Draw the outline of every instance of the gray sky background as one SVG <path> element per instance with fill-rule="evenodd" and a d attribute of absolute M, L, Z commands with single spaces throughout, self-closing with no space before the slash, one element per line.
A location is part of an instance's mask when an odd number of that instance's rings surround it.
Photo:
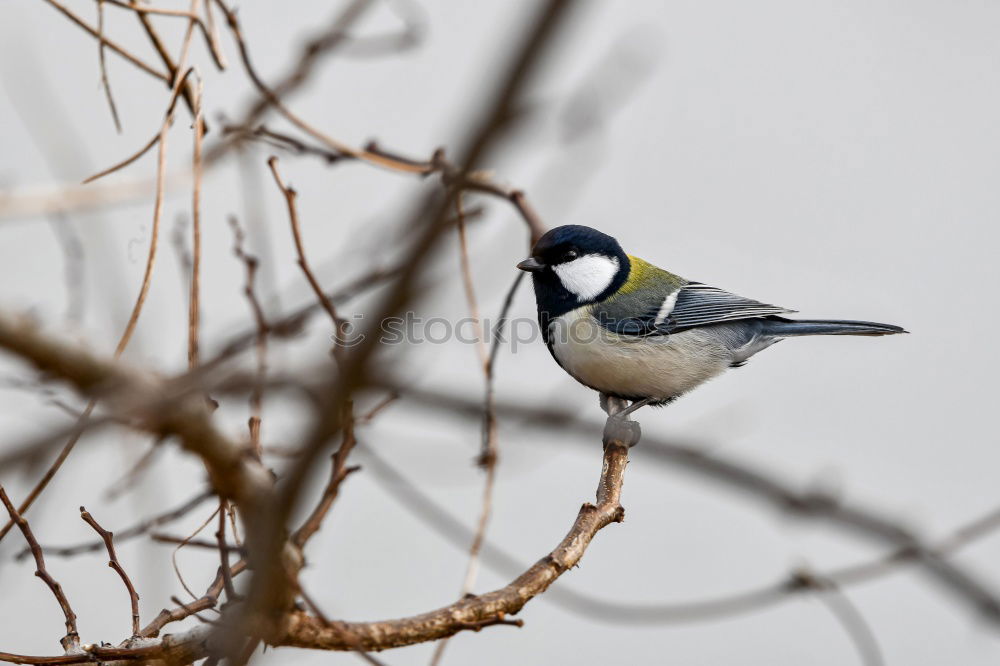
<path fill-rule="evenodd" d="M 818 317 L 869 319 L 904 325 L 913 335 L 883 338 L 788 340 L 664 410 L 640 412 L 643 431 L 695 442 L 774 471 L 805 488 L 816 483 L 893 514 L 930 539 L 999 505 L 995 389 L 1000 353 L 992 340 L 1000 322 L 996 303 L 1000 157 L 1000 4 L 970 1 L 704 2 L 616 1 L 592 2 L 577 14 L 533 90 L 527 118 L 492 165 L 498 179 L 525 189 L 547 224 L 585 223 L 617 236 L 627 250 L 682 275 Z M 881 550 L 825 527 L 795 522 L 720 486 L 659 466 L 638 446 L 625 485 L 626 523 L 602 530 L 582 562 L 558 584 L 619 601 L 667 602 L 704 599 L 777 580 L 802 563 L 820 569 L 876 556 Z M 126 132 L 116 135 L 99 86 L 96 43 L 43 2 L 7 0 L 0 10 L 0 196 L 77 182 L 134 151 L 157 130 L 167 97 L 161 86 L 109 53 L 109 71 Z M 312 84 L 290 101 L 297 111 L 335 137 L 356 146 L 369 139 L 417 157 L 453 143 L 498 70 L 497 53 L 515 41 L 533 2 L 421 2 L 427 36 L 417 50 L 378 59 L 329 58 Z M 541 597 L 525 608 L 523 629 L 499 627 L 453 639 L 445 664 L 631 663 L 833 665 L 857 663 L 854 648 L 822 603 L 804 596 L 764 610 L 720 621 L 634 627 L 601 623 L 567 613 Z M 307 587 L 327 613 L 347 620 L 406 616 L 452 602 L 461 585 L 467 555 L 426 530 L 368 472 L 352 476 L 310 552 Z M 0 217 L 0 307 L 32 310 L 54 331 L 109 354 L 135 297 L 149 239 L 152 201 L 146 197 L 109 210 L 69 216 L 86 249 L 81 324 L 66 323 L 67 295 L 59 247 L 49 221 L 39 216 Z M 250 321 L 225 216 L 235 212 L 249 229 L 272 310 L 310 298 L 296 267 L 283 205 L 257 146 L 243 171 L 229 160 L 205 178 L 204 330 L 207 347 Z M 281 170 L 297 190 L 309 254 L 326 286 L 341 284 L 367 264 L 385 260 L 411 195 L 429 184 L 357 164 L 334 167 L 285 156 Z M 547 552 L 566 531 L 581 501 L 591 498 L 599 469 L 600 440 L 535 434 L 512 422 L 502 422 L 500 475 L 490 536 L 528 564 Z M 31 518 L 42 543 L 71 542 L 91 536 L 75 510 L 83 503 L 113 530 L 188 498 L 203 481 L 198 464 L 167 447 L 135 493 L 111 503 L 102 494 L 147 447 L 141 437 L 88 437 Z M 847 591 L 876 632 L 889 664 L 995 664 L 1000 656 L 999 636 L 919 574 L 906 570 Z M 471 463 L 479 442 L 477 422 L 457 422 L 403 402 L 390 409 L 362 438 L 470 526 L 478 516 L 482 477 Z M 178 181 L 169 193 L 153 290 L 127 359 L 169 372 L 185 367 L 186 296 L 169 236 L 189 204 L 189 187 Z M 0 548 L 0 649 L 53 655 L 62 626 L 57 607 L 27 564 L 10 562 L 21 542 L 12 533 Z M 287 3 L 243 2 L 240 13 L 255 62 L 273 80 L 296 58 L 298 41 L 326 23 L 340 3 L 299 0 Z M 101 554 L 49 563 L 75 605 L 84 641 L 124 639 L 128 624 L 128 601 Z M 500 357 L 499 399 L 571 407 L 598 420 L 597 397 L 565 376 L 539 342 Z M 503 203 L 488 202 L 488 213 L 470 232 L 483 314 L 494 318 L 525 245 L 524 225 Z M 472 346 L 455 343 L 392 350 L 393 369 L 419 386 L 478 395 L 482 385 Z M 169 567 L 170 548 L 132 543 L 120 553 L 140 588 L 144 623 L 182 591 Z M 0 387 L 0 450 L 67 419 L 33 394 Z M 215 73 L 196 39 L 210 124 L 242 107 L 251 92 L 227 37 L 231 69 Z M 465 310 L 453 239 L 434 265 L 419 314 L 459 319 Z M 328 346 L 323 324 L 274 354 L 272 364 L 312 371 Z M 269 444 L 292 442 L 302 415 L 275 398 L 264 414 L 264 437 Z M 964 550 L 958 560 L 1000 584 L 1000 536 Z M 106 30 L 153 60 L 134 17 L 108 6 Z M 169 147 L 172 173 L 188 167 L 190 122 L 180 109 Z M 279 649 L 259 663 L 348 663 L 354 656 Z M 178 563 L 196 590 L 214 573 L 213 556 L 184 551 Z M 426 664 L 432 644 L 385 653 L 388 664 Z M 246 403 L 232 399 L 219 413 L 229 432 L 242 435 Z M 156 159 L 149 156 L 108 182 L 132 182 L 153 175 Z M 18 498 L 37 474 L 0 470 L 0 481 Z M 360 26 L 364 32 L 395 28 L 398 20 L 382 5 Z M 576 139 L 565 123 L 582 112 L 600 124 Z M 514 316 L 535 316 L 530 289 L 515 300 Z M 491 590 L 507 579 L 483 569 L 476 590 Z M 93 21 L 93 2 L 66 0 Z M 209 505 L 170 533 L 196 527 Z M 181 24 L 161 21 L 175 45 Z M 4 359 L 2 377 L 24 374 Z"/>

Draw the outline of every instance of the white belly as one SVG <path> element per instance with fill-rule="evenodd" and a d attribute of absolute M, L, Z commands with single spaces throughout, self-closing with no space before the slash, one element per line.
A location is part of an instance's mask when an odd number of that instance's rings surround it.
<path fill-rule="evenodd" d="M 726 370 L 733 360 L 732 353 L 713 335 L 697 329 L 691 329 L 667 336 L 634 337 L 617 335 L 601 326 L 589 315 L 590 307 L 584 307 L 554 319 L 549 330 L 551 348 L 557 360 L 576 379 L 587 386 L 608 394 L 631 398 L 651 397 L 662 400 L 673 399 Z"/>

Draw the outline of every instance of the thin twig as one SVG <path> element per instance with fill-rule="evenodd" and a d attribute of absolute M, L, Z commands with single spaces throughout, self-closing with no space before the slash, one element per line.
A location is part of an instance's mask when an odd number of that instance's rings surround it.
<path fill-rule="evenodd" d="M 158 159 L 156 177 L 156 188 L 150 244 L 144 273 L 139 293 L 127 324 L 115 352 L 116 356 L 122 355 L 135 329 L 149 290 L 157 252 L 160 222 L 162 218 L 165 191 L 167 136 L 173 117 L 173 106 L 172 104 L 161 127 L 158 143 Z M 193 33 L 193 23 L 189 23 L 181 49 L 180 65 L 183 69 L 187 59 Z M 182 87 L 188 91 L 186 70 L 183 75 L 177 78 L 175 89 Z M 192 0 L 192 7 L 196 7 L 198 0 Z M 172 68 L 172 76 L 178 74 Z M 155 34 L 149 26 L 151 36 Z M 140 14 L 140 19 L 145 16 Z"/>
<path fill-rule="evenodd" d="M 169 83 L 172 79 L 172 74 L 168 75 L 160 72 L 123 48 L 116 43 L 103 36 L 99 30 L 91 26 L 81 18 L 56 0 L 43 0 L 69 18 L 74 23 L 89 33 L 113 51 L 149 74 L 156 78 Z"/>
<path fill-rule="evenodd" d="M 220 568 L 223 578 L 224 588 L 227 598 L 231 602 L 237 600 L 237 597 L 230 572 L 229 559 L 229 548 L 226 538 L 226 528 L 227 502 L 222 499 L 219 509 L 219 514 L 218 529 L 215 535 L 217 542 L 221 563 Z"/>
<path fill-rule="evenodd" d="M 254 104 L 238 125 L 252 125 L 271 105 L 293 124 L 338 152 L 360 157 L 363 151 L 357 151 L 325 134 L 303 120 L 284 105 L 281 99 L 305 83 L 320 57 L 345 41 L 347 28 L 356 21 L 371 4 L 366 0 L 353 0 L 335 19 L 329 28 L 317 37 L 306 42 L 299 60 L 291 72 L 272 88 L 263 82 L 251 62 L 248 48 L 236 13 L 227 7 L 223 0 L 216 0 L 217 5 L 225 16 L 231 32 L 237 43 L 244 69 L 263 99 Z M 375 155 L 371 161 L 379 161 Z"/>
<path fill-rule="evenodd" d="M 261 437 L 263 390 L 267 375 L 267 342 L 271 329 L 264 311 L 256 292 L 256 277 L 259 264 L 257 258 L 246 253 L 244 249 L 244 233 L 235 216 L 230 216 L 229 221 L 234 237 L 233 253 L 245 265 L 246 279 L 243 291 L 250 305 L 256 326 L 255 336 L 256 364 L 255 381 L 250 396 L 250 414 L 248 425 L 252 449 L 259 458 L 262 454 Z"/>
<path fill-rule="evenodd" d="M 109 565 L 120 577 L 129 595 L 131 607 L 131 637 L 137 637 L 140 631 L 139 596 L 133 584 L 118 559 L 113 540 L 114 536 L 112 532 L 103 528 L 82 505 L 80 508 L 81 518 L 96 531 L 104 543 L 110 560 Z"/>
<path fill-rule="evenodd" d="M 296 206 L 297 192 L 290 186 L 285 185 L 277 169 L 278 158 L 272 155 L 267 162 L 276 184 L 282 193 L 285 199 L 294 242 L 297 254 L 297 263 L 307 280 L 321 306 L 331 319 L 334 328 L 335 356 L 339 358 L 343 347 L 343 337 L 346 333 L 346 322 L 340 318 L 333 303 L 327 296 L 311 269 L 306 258 Z"/>
<path fill-rule="evenodd" d="M 211 541 L 206 539 L 201 540 L 161 533 L 150 533 L 151 542 L 174 545 L 182 543 L 187 547 L 205 549 L 216 551 L 220 550 L 217 538 Z M 244 556 L 246 550 L 238 545 L 231 544 L 227 542 L 227 550 L 231 552 L 236 552 Z"/>
<path fill-rule="evenodd" d="M 204 128 L 202 103 L 203 95 L 203 82 L 199 80 L 194 98 L 193 147 L 192 174 L 193 178 L 192 197 L 192 254 L 189 303 L 188 338 L 188 364 L 190 368 L 197 366 L 199 358 L 200 292 L 201 244 L 201 193 L 203 172 L 202 163 L 202 149 Z"/>
<path fill-rule="evenodd" d="M 218 69 L 222 70 L 226 68 L 225 59 L 218 41 L 218 36 L 213 24 L 210 3 L 206 3 L 206 13 L 209 20 L 208 26 L 192 11 L 158 8 L 126 3 L 122 0 L 97 0 L 101 2 L 106 2 L 111 5 L 138 13 L 187 18 L 195 22 L 203 34 L 207 48 L 213 59 Z"/>
<path fill-rule="evenodd" d="M 140 636 L 148 638 L 155 637 L 167 624 L 185 619 L 195 613 L 214 608 L 218 604 L 218 599 L 224 588 L 224 582 L 223 573 L 220 569 L 205 595 L 191 602 L 185 604 L 179 603 L 175 609 L 163 609 L 152 622 L 140 631 Z M 246 560 L 240 560 L 231 567 L 229 574 L 230 578 L 235 577 L 247 569 L 247 564 Z"/>
<path fill-rule="evenodd" d="M 98 24 L 97 28 L 98 34 L 98 40 L 99 68 L 101 81 L 116 130 L 120 135 L 122 128 L 117 108 L 114 99 L 108 77 L 107 70 L 105 52 L 105 42 L 103 38 L 104 30 L 104 2 L 109 0 L 97 0 L 97 4 Z"/>
<path fill-rule="evenodd" d="M 197 597 L 187 584 L 182 574 L 177 560 L 177 556 L 180 550 L 186 546 L 189 541 L 193 539 L 204 530 L 207 526 L 216 516 L 220 512 L 220 508 L 216 508 L 196 529 L 179 542 L 171 553 L 171 563 L 176 577 L 184 590 L 195 600 Z"/>
<path fill-rule="evenodd" d="M 18 526 L 34 557 L 36 565 L 35 575 L 44 581 L 54 595 L 62 610 L 65 620 L 66 634 L 60 641 L 64 649 L 68 651 L 79 646 L 79 636 L 76 623 L 76 617 L 61 586 L 47 571 L 42 550 L 34 536 L 26 519 L 22 517 L 9 498 L 3 487 L 0 485 L 0 500 L 4 505 L 12 521 Z"/>
<path fill-rule="evenodd" d="M 356 443 L 353 418 L 351 414 L 352 406 L 349 404 L 344 407 L 346 413 L 343 418 L 345 423 L 342 443 L 332 457 L 330 478 L 318 503 L 299 529 L 293 534 L 291 541 L 301 550 L 306 543 L 320 528 L 324 519 L 338 496 L 340 485 L 348 475 L 360 469 L 359 467 L 348 467 L 345 462 Z"/>
<path fill-rule="evenodd" d="M 141 12 L 136 12 L 136 16 L 169 74 L 168 83 L 175 84 L 185 67 L 186 54 L 192 38 L 196 24 L 194 20 L 189 19 L 182 48 L 182 55 L 176 64 L 165 44 L 153 25 L 149 15 Z M 193 118 L 195 114 L 194 97 L 195 93 L 189 82 L 184 82 L 181 93 Z M 190 7 L 190 14 L 196 16 L 200 0 L 192 0 Z M 138 4 L 138 0 L 128 0 L 133 4 Z"/>
<path fill-rule="evenodd" d="M 194 68 L 189 68 L 183 74 L 178 82 L 172 87 L 163 121 L 158 131 L 150 140 L 134 153 L 114 164 L 84 179 L 81 184 L 88 184 L 122 169 L 132 164 L 143 156 L 163 139 L 165 127 L 169 128 L 173 121 L 175 107 L 181 91 L 189 76 L 194 72 Z"/>
<path fill-rule="evenodd" d="M 832 581 L 816 577 L 807 584 L 819 590 L 818 598 L 837 620 L 841 625 L 856 649 L 863 666 L 884 666 L 885 662 L 879 643 L 870 625 L 858 608 L 842 590 Z M 813 578 L 809 573 L 803 573 L 804 577 Z"/>
<path fill-rule="evenodd" d="M 117 537 L 118 543 L 146 534 L 151 529 L 174 521 L 186 515 L 215 494 L 210 490 L 205 490 L 176 507 L 118 532 Z M 71 557 L 82 553 L 98 551 L 104 544 L 102 540 L 86 542 L 70 546 L 45 546 L 45 550 L 50 556 Z M 21 559 L 31 553 L 26 550 L 16 554 L 16 559 Z"/>

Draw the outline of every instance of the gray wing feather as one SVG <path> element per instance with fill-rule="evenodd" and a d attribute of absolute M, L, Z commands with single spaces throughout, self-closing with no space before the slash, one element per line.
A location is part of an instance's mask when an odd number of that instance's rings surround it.
<path fill-rule="evenodd" d="M 744 319 L 792 313 L 792 310 L 742 297 L 711 286 L 692 282 L 682 288 L 672 309 L 658 328 L 667 332 L 673 332 L 682 329 Z"/>

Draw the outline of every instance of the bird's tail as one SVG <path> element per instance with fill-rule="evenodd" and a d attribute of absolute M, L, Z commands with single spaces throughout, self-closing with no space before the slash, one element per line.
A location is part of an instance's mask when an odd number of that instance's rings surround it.
<path fill-rule="evenodd" d="M 908 332 L 899 326 L 872 322 L 845 320 L 794 320 L 777 317 L 772 317 L 765 320 L 764 329 L 766 334 L 776 337 L 787 337 L 817 335 L 844 335 L 877 336 L 905 333 Z"/>

